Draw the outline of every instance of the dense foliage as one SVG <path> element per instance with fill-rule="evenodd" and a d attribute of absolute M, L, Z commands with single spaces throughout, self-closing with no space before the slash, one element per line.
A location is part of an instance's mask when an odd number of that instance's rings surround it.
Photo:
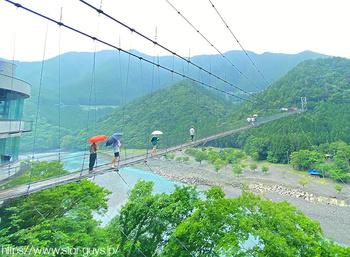
<path fill-rule="evenodd" d="M 94 218 L 93 213 L 103 213 L 107 207 L 106 203 L 109 192 L 86 180 L 77 182 L 17 198 L 0 207 L 1 222 L 0 227 L 0 242 L 3 248 L 2 256 L 13 256 L 13 251 L 31 250 L 31 254 L 25 256 L 41 256 L 44 249 L 52 251 L 47 256 L 104 256 L 109 252 L 110 256 L 277 256 L 333 256 L 344 257 L 350 255 L 350 248 L 342 247 L 324 239 L 322 231 L 318 223 L 309 219 L 300 211 L 286 202 L 275 203 L 250 193 L 243 193 L 240 197 L 228 199 L 220 188 L 214 187 L 204 193 L 201 198 L 195 188 L 189 186 L 177 187 L 169 194 L 162 193 L 153 194 L 153 182 L 140 181 L 128 192 L 128 202 L 122 206 L 117 216 L 113 218 L 107 227 L 102 228 Z"/>
<path fill-rule="evenodd" d="M 197 162 L 201 163 L 204 160 L 206 160 L 214 165 L 215 172 L 216 171 L 220 171 L 221 167 L 225 166 L 229 164 L 233 166 L 234 169 L 238 163 L 242 160 L 246 158 L 246 157 L 245 153 L 241 150 L 234 149 L 230 148 L 225 148 L 218 150 L 214 150 L 214 149 L 210 147 L 206 148 L 207 147 L 204 147 L 200 148 L 186 148 L 185 153 L 193 156 Z M 243 165 L 245 164 L 240 164 L 241 165 L 245 166 Z"/>
<path fill-rule="evenodd" d="M 231 146 L 244 148 L 247 154 L 252 154 L 257 153 L 260 160 L 267 160 L 273 162 L 287 163 L 290 153 L 301 150 L 313 150 L 322 144 L 331 143 L 340 140 L 346 142 L 350 142 L 350 133 L 349 114 L 350 102 L 349 98 L 350 78 L 350 61 L 342 58 L 324 58 L 326 59 L 308 60 L 300 64 L 289 72 L 270 87 L 266 91 L 259 94 L 260 97 L 277 108 L 284 107 L 289 108 L 293 106 L 301 108 L 300 97 L 307 97 L 307 105 L 308 111 L 299 115 L 290 116 L 238 134 L 236 134 L 221 141 L 224 146 Z M 269 108 L 265 102 L 261 104 L 254 104 L 243 107 L 241 111 L 235 113 L 235 117 L 242 119 L 254 113 L 260 113 L 265 114 L 269 112 Z"/>
<path fill-rule="evenodd" d="M 14 199 L 0 207 L 0 214 L 1 218 L 0 229 L 0 243 L 3 248 L 3 256 L 15 256 L 11 254 L 6 255 L 6 248 L 24 249 L 28 246 L 38 249 L 43 247 L 50 248 L 54 248 L 95 247 L 104 242 L 103 234 L 98 225 L 100 223 L 93 218 L 93 213 L 102 213 L 106 211 L 107 207 L 106 202 L 109 191 L 97 186 L 92 182 L 83 179 L 81 182 L 68 184 Z M 35 163 L 33 168 L 41 170 L 44 165 L 53 174 L 58 166 L 54 163 Z M 36 255 L 32 253 L 24 256 L 41 256 L 40 254 Z M 50 256 L 60 256 L 52 254 Z"/>
<path fill-rule="evenodd" d="M 16 77 L 28 82 L 32 86 L 30 98 L 26 99 L 24 110 L 24 119 L 34 121 L 34 128 L 37 132 L 23 135 L 21 147 L 22 151 L 26 151 L 50 149 L 57 149 L 59 145 L 59 139 L 67 135 L 75 136 L 81 128 L 90 129 L 97 120 L 111 112 L 116 108 L 121 107 L 135 99 L 162 88 L 166 88 L 183 79 L 183 77 L 148 64 L 119 51 L 103 51 L 95 53 L 67 53 L 42 62 L 14 62 L 17 66 Z M 294 55 L 265 53 L 260 55 L 250 53 L 257 65 L 261 67 L 268 80 L 273 81 L 282 76 L 301 61 L 306 59 L 324 57 L 324 55 L 307 51 Z M 192 57 L 191 61 L 220 77 L 246 90 L 255 92 L 257 88 L 264 89 L 267 85 L 260 77 L 254 78 L 256 86 L 254 86 L 235 69 L 231 70 L 221 55 L 203 56 Z M 157 62 L 164 66 L 203 82 L 236 94 L 241 94 L 241 98 L 245 96 L 242 92 L 211 77 L 188 64 L 187 62 L 173 56 L 157 57 Z M 245 52 L 241 51 L 231 51 L 225 54 L 227 58 L 233 60 L 237 68 L 247 74 L 255 74 L 253 66 L 247 65 Z M 154 62 L 156 58 L 134 51 L 132 52 Z M 157 102 L 151 103 L 161 109 Z M 172 95 L 167 95 L 166 98 L 174 99 Z M 230 70 L 229 77 L 226 71 Z M 231 100 L 236 101 L 236 97 Z"/>
<path fill-rule="evenodd" d="M 117 132 L 124 132 L 122 139 L 123 147 L 132 148 L 146 148 L 150 146 L 151 132 L 155 130 L 161 130 L 164 134 L 160 136 L 159 147 L 174 145 L 189 141 L 189 130 L 192 125 L 195 127 L 197 137 L 216 129 L 220 121 L 228 112 L 233 105 L 229 101 L 209 90 L 186 80 L 183 80 L 170 87 L 148 94 L 135 100 L 121 108 L 116 110 L 96 123 L 89 124 L 91 129 L 88 133 L 89 135 L 100 134 L 111 135 Z M 77 136 L 68 136 L 63 139 L 63 146 L 67 147 L 84 149 L 86 145 L 86 130 L 81 130 Z"/>
<path fill-rule="evenodd" d="M 55 177 L 66 174 L 69 172 L 65 170 L 64 171 L 63 164 L 58 161 L 45 162 L 41 161 L 25 161 L 24 163 L 29 166 L 28 167 L 27 171 L 23 174 L 17 176 L 6 184 L 3 186 L 8 187 L 12 187 L 14 186 L 45 179 L 52 177 Z"/>

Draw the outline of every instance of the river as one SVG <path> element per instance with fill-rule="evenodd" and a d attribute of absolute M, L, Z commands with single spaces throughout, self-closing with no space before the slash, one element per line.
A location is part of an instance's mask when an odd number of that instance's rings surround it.
<path fill-rule="evenodd" d="M 171 193 L 174 189 L 174 185 L 183 185 L 183 183 L 170 181 L 166 180 L 164 177 L 156 175 L 152 173 L 130 167 L 120 168 L 119 173 L 115 172 L 111 172 L 96 176 L 90 179 L 98 185 L 107 189 L 112 192 L 109 196 L 108 205 L 108 209 L 106 213 L 102 215 L 95 215 L 95 218 L 101 221 L 101 226 L 105 227 L 118 212 L 123 204 L 127 201 L 127 192 L 134 187 L 138 180 L 150 181 L 154 182 L 153 193 Z M 64 169 L 70 172 L 80 170 L 84 165 L 84 169 L 88 167 L 89 157 L 82 151 L 69 153 L 65 152 L 60 154 L 56 153 L 36 153 L 35 157 L 42 161 L 48 161 L 57 160 L 59 157 L 64 165 Z M 111 162 L 111 157 L 102 154 L 98 154 L 97 165 Z M 22 159 L 29 158 L 24 156 Z"/>

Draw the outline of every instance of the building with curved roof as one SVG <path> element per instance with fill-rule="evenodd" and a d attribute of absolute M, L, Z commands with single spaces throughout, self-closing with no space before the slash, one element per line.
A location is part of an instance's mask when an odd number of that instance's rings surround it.
<path fill-rule="evenodd" d="M 24 99 L 29 98 L 31 86 L 26 82 L 15 77 L 16 65 L 6 62 L 0 61 L 0 167 L 18 159 L 19 152 L 20 138 L 23 132 L 28 132 L 32 130 L 32 121 L 23 121 L 23 113 Z"/>

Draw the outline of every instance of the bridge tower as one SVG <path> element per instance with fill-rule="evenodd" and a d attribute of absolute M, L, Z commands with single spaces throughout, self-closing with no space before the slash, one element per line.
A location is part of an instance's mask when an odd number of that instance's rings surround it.
<path fill-rule="evenodd" d="M 302 110 L 305 110 L 303 111 L 307 110 L 307 108 L 306 103 L 307 105 L 306 97 L 301 97 L 301 100 Z"/>

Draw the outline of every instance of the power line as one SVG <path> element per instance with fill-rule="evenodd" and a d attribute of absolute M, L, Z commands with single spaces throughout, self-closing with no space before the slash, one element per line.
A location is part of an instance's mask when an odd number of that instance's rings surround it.
<path fill-rule="evenodd" d="M 221 52 L 218 48 L 214 46 L 214 44 L 209 41 L 191 22 L 173 5 L 167 0 L 165 1 L 183 18 L 198 34 L 206 41 L 228 62 L 246 79 L 259 90 L 260 93 L 261 89 L 252 81 L 241 71 Z"/>
<path fill-rule="evenodd" d="M 157 37 L 155 37 L 155 41 L 141 33 L 120 21 L 113 17 L 107 14 L 102 10 L 95 7 L 83 0 L 78 0 L 93 9 L 99 13 L 104 15 L 108 18 L 128 29 L 132 32 L 160 47 L 164 50 L 181 59 L 197 68 L 218 79 L 226 84 L 230 85 L 230 86 L 235 88 L 259 100 L 266 102 L 265 100 L 261 99 L 242 89 L 227 81 L 198 65 L 183 57 L 159 43 L 156 40 Z M 232 64 L 244 77 L 245 75 L 241 72 Z M 224 54 L 219 53 L 222 55 Z M 218 48 L 217 51 L 219 51 Z"/>
<path fill-rule="evenodd" d="M 214 9 L 225 25 L 226 27 L 234 38 L 238 44 L 244 52 L 249 60 L 250 60 L 252 64 L 255 68 L 257 71 L 265 81 L 267 84 L 267 86 L 270 85 L 270 84 L 258 68 L 255 64 L 253 60 L 250 57 L 247 52 L 243 47 L 242 45 L 229 27 L 225 21 L 222 16 L 214 5 L 211 0 L 209 0 L 210 3 Z"/>
<path fill-rule="evenodd" d="M 255 103 L 255 102 L 248 100 L 225 91 L 217 88 L 205 83 L 193 78 L 181 73 L 161 65 L 153 62 L 140 56 L 127 51 L 123 49 L 112 44 L 97 38 L 79 30 L 64 24 L 61 22 L 48 17 L 35 11 L 25 7 L 20 4 L 14 2 L 9 0 L 5 0 L 5 1 L 15 5 L 16 7 L 21 8 L 25 10 L 41 17 L 47 20 L 55 23 L 60 26 L 64 27 L 77 33 L 86 37 L 90 38 L 95 41 L 99 42 L 105 45 L 122 52 L 139 59 L 170 72 L 183 77 L 192 81 L 220 92 L 251 103 Z M 235 86 L 239 90 L 243 91 L 252 96 L 251 94 Z M 200 70 L 203 70 L 203 67 L 199 67 Z M 261 99 L 258 100 L 260 100 L 266 102 L 265 100 Z M 257 98 L 258 97 L 253 96 L 253 97 Z"/>

